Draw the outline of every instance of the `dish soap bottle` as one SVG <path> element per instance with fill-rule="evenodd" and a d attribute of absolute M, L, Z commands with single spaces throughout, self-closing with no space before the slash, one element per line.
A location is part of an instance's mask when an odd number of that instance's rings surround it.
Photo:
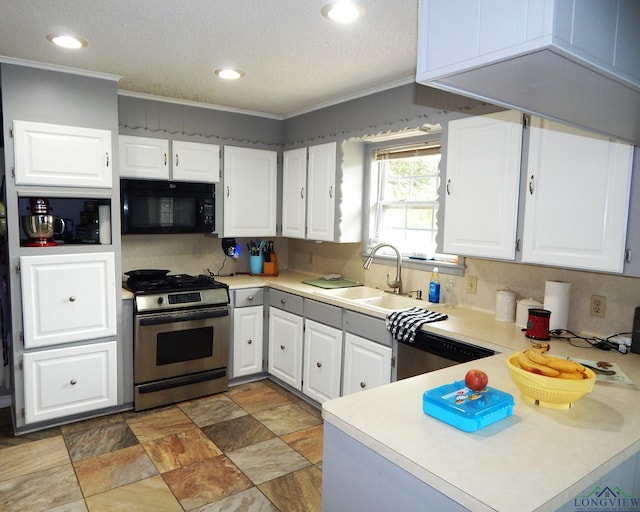
<path fill-rule="evenodd" d="M 439 271 L 437 267 L 434 267 L 431 276 L 429 286 L 429 290 L 428 301 L 432 303 L 439 303 L 440 296 L 440 292 Z"/>

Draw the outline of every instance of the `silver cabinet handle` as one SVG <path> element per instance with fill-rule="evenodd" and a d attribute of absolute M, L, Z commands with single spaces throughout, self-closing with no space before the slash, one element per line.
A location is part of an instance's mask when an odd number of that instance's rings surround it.
<path fill-rule="evenodd" d="M 300 195 L 301 199 L 304 199 L 304 187 L 302 187 L 300 191 Z"/>
<path fill-rule="evenodd" d="M 333 196 L 333 186 L 330 186 L 329 192 L 329 196 L 332 200 Z"/>
<path fill-rule="evenodd" d="M 532 195 L 534 191 L 534 175 L 532 174 L 530 178 L 528 187 L 529 189 L 530 195 Z"/>
<path fill-rule="evenodd" d="M 249 346 L 251 343 L 252 345 L 252 341 L 250 338 L 248 341 Z"/>
<path fill-rule="evenodd" d="M 167 166 L 167 154 L 166 152 L 163 154 L 164 158 L 164 166 Z"/>
<path fill-rule="evenodd" d="M 364 382 L 360 382 L 360 386 L 363 390 L 366 386 L 366 383 Z"/>
<path fill-rule="evenodd" d="M 633 249 L 629 248 L 625 251 L 625 260 L 627 263 L 631 263 L 632 257 L 632 250 Z"/>
<path fill-rule="evenodd" d="M 228 198 L 230 195 L 230 190 L 229 186 L 227 186 L 227 190 L 226 197 Z"/>
<path fill-rule="evenodd" d="M 322 363 L 321 362 L 317 362 L 316 364 L 317 368 L 321 368 L 322 367 Z"/>
<path fill-rule="evenodd" d="M 285 346 L 284 345 L 280 345 L 280 349 L 283 350 L 285 349 Z"/>
<path fill-rule="evenodd" d="M 72 386 L 77 384 L 77 380 L 76 379 L 72 379 L 70 382 L 70 383 Z"/>
<path fill-rule="evenodd" d="M 75 302 L 76 300 L 75 296 L 70 296 L 69 299 L 70 302 Z"/>
<path fill-rule="evenodd" d="M 451 179 L 448 179 L 446 185 L 446 192 L 449 197 L 451 194 L 450 189 Z"/>
<path fill-rule="evenodd" d="M 177 152 L 175 155 L 175 165 L 178 166 L 179 164 L 179 155 Z"/>
<path fill-rule="evenodd" d="M 106 156 L 106 167 L 109 167 L 109 154 L 107 151 Z"/>
<path fill-rule="evenodd" d="M 516 252 L 520 252 L 521 240 L 522 239 L 517 239 L 516 241 L 515 248 Z"/>

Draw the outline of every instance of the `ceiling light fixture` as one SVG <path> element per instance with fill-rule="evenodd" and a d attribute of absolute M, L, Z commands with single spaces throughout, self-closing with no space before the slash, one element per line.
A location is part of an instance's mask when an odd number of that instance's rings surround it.
<path fill-rule="evenodd" d="M 326 5 L 321 10 L 322 15 L 326 18 L 336 22 L 345 24 L 353 22 L 364 14 L 364 9 L 349 0 L 339 0 Z"/>
<path fill-rule="evenodd" d="M 46 36 L 48 41 L 57 46 L 69 49 L 79 49 L 88 46 L 88 42 L 86 40 L 71 35 L 63 34 L 50 34 Z"/>
<path fill-rule="evenodd" d="M 213 72 L 220 78 L 228 80 L 235 80 L 244 77 L 245 73 L 242 71 L 229 68 L 221 68 L 223 69 L 218 69 Z"/>

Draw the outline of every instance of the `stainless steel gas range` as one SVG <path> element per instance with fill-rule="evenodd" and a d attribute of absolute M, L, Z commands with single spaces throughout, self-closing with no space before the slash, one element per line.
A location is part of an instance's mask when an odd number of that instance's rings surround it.
<path fill-rule="evenodd" d="M 137 270 L 129 272 L 126 287 L 134 293 L 135 310 L 134 315 L 134 408 L 138 411 L 224 391 L 228 388 L 228 375 L 227 371 L 230 339 L 230 303 L 228 286 L 204 275 L 192 276 L 182 274 L 170 275 L 168 270 Z"/>

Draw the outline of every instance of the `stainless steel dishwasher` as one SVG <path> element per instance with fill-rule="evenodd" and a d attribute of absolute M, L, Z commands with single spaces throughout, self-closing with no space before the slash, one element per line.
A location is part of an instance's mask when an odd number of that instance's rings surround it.
<path fill-rule="evenodd" d="M 462 363 L 490 356 L 496 353 L 492 350 L 419 330 L 413 343 L 398 341 L 397 348 L 397 379 L 399 380 Z"/>

